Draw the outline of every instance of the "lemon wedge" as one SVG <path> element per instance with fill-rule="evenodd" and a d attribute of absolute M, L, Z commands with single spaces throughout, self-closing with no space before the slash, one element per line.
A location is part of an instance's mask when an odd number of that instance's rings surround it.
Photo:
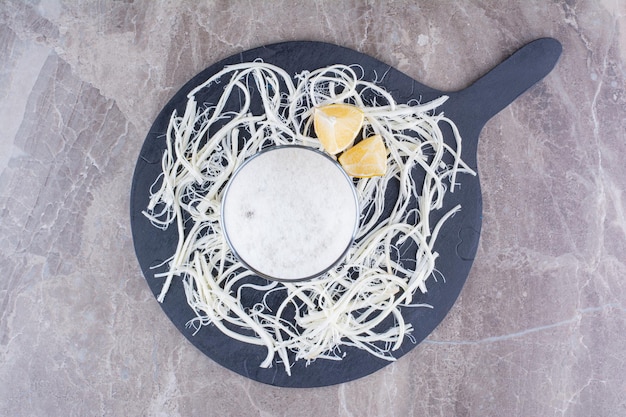
<path fill-rule="evenodd" d="M 344 169 L 350 176 L 358 178 L 368 178 L 376 176 L 381 176 L 385 174 L 387 167 L 387 150 L 380 135 L 374 135 L 363 140 L 343 153 L 339 158 L 340 163 Z"/>
<path fill-rule="evenodd" d="M 315 132 L 322 145 L 327 152 L 333 155 L 338 154 L 352 145 L 363 124 L 364 114 L 362 110 L 355 106 L 343 103 L 339 103 L 322 106 L 314 109 L 313 119 Z"/>

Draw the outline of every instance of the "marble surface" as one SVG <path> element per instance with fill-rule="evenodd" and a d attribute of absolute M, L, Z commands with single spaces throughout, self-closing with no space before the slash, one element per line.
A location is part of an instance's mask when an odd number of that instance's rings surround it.
<path fill-rule="evenodd" d="M 317 415 L 342 416 L 626 416 L 626 68 L 626 2 L 620 0 L 514 1 L 493 2 L 327 1 L 10 1 L 0 0 L 0 381 L 0 415 L 101 416 L 294 416 Z M 481 134 L 478 159 L 484 202 L 483 230 L 474 267 L 457 304 L 435 332 L 403 359 L 372 375 L 347 384 L 315 389 L 276 388 L 251 381 L 218 366 L 184 339 L 159 308 L 140 272 L 133 250 L 129 221 L 129 189 L 135 162 L 148 129 L 161 107 L 186 80 L 213 62 L 251 47 L 284 40 L 322 40 L 350 47 L 383 60 L 425 84 L 444 90 L 462 89 L 528 41 L 545 36 L 557 37 L 565 47 L 560 62 L 550 75 L 490 121 Z"/>

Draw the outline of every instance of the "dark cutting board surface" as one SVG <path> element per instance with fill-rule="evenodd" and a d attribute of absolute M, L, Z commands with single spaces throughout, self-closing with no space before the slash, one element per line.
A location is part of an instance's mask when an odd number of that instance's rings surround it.
<path fill-rule="evenodd" d="M 173 109 L 183 114 L 189 91 L 228 65 L 260 59 L 283 68 L 290 75 L 335 64 L 360 65 L 364 72 L 364 79 L 372 81 L 384 75 L 381 84 L 400 104 L 416 99 L 423 103 L 447 94 L 450 99 L 437 110 L 454 121 L 463 139 L 462 158 L 476 171 L 476 156 L 479 133 L 487 121 L 550 72 L 559 58 L 562 48 L 559 42 L 550 38 L 541 38 L 526 45 L 467 88 L 456 92 L 441 92 L 423 85 L 379 60 L 347 48 L 320 42 L 287 42 L 264 46 L 234 55 L 208 67 L 184 85 L 163 108 L 147 135 L 135 168 L 130 198 L 131 224 L 136 255 L 147 282 L 156 298 L 164 281 L 153 276 L 163 270 L 155 267 L 174 254 L 177 241 L 175 226 L 163 231 L 152 226 L 141 211 L 147 207 L 150 187 L 161 171 L 160 161 L 165 147 L 165 132 Z M 226 336 L 213 326 L 206 326 L 196 333 L 185 324 L 196 315 L 187 304 L 181 281 L 175 279 L 161 307 L 167 316 L 191 343 L 216 362 L 229 369 L 251 379 L 276 386 L 295 387 L 318 387 L 347 382 L 370 374 L 392 363 L 355 348 L 344 348 L 345 356 L 341 361 L 317 360 L 307 366 L 304 361 L 297 361 L 288 376 L 280 363 L 266 369 L 258 367 L 266 355 L 266 348 L 243 343 Z M 431 304 L 433 308 L 414 308 L 401 310 L 405 320 L 413 325 L 413 340 L 406 338 L 400 349 L 392 353 L 395 358 L 402 357 L 432 332 L 453 306 L 467 278 L 477 250 L 482 218 L 482 201 L 478 175 L 458 174 L 456 192 L 446 194 L 443 208 L 432 213 L 431 224 L 459 203 L 463 209 L 445 223 L 433 248 L 440 255 L 435 266 L 445 279 L 427 279 L 427 294 L 417 294 L 413 302 Z M 198 98 L 198 102 L 214 102 L 221 92 L 214 88 Z M 455 143 L 450 129 L 443 131 L 446 143 Z M 154 319 L 155 325 L 163 325 L 162 320 Z"/>

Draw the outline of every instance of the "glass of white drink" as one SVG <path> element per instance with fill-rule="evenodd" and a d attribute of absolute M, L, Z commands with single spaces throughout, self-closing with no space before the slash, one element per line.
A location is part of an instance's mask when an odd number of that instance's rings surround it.
<path fill-rule="evenodd" d="M 319 276 L 334 266 L 343 259 L 354 239 L 359 223 L 359 207 L 357 194 L 351 179 L 336 161 L 316 149 L 301 146 L 289 145 L 270 148 L 259 153 L 242 164 L 232 177 L 224 193 L 221 211 L 222 226 L 229 245 L 239 260 L 251 270 L 263 277 L 281 281 L 299 281 Z"/>

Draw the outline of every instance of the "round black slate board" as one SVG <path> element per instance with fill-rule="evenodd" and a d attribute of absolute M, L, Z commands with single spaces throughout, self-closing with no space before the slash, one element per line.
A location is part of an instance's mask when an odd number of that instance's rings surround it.
<path fill-rule="evenodd" d="M 479 133 L 489 119 L 553 69 L 561 52 L 561 44 L 554 39 L 544 38 L 528 44 L 469 87 L 458 92 L 446 93 L 424 86 L 386 64 L 359 52 L 331 44 L 316 42 L 286 42 L 261 47 L 236 54 L 205 69 L 182 87 L 160 112 L 147 136 L 136 165 L 130 198 L 131 224 L 136 254 L 143 273 L 156 298 L 164 281 L 153 276 L 163 268 L 150 269 L 173 254 L 177 241 L 175 226 L 163 231 L 152 226 L 141 212 L 147 207 L 150 187 L 160 173 L 160 160 L 165 148 L 165 132 L 172 111 L 184 112 L 188 92 L 227 65 L 259 59 L 283 68 L 290 75 L 335 64 L 358 64 L 364 69 L 364 79 L 379 79 L 385 74 L 381 83 L 401 104 L 413 99 L 425 102 L 446 94 L 451 98 L 437 111 L 442 111 L 455 122 L 463 138 L 462 157 L 472 168 L 476 168 L 476 152 Z M 271 385 L 289 387 L 317 387 L 347 382 L 370 374 L 391 363 L 356 348 L 344 348 L 345 356 L 341 361 L 318 360 L 308 365 L 301 360 L 293 366 L 291 377 L 286 374 L 281 363 L 265 369 L 258 367 L 265 357 L 265 348 L 242 343 L 228 337 L 212 326 L 206 326 L 196 333 L 185 325 L 195 316 L 187 305 L 181 281 L 175 280 L 161 306 L 168 317 L 191 343 L 216 362 L 246 377 Z M 413 340 L 407 339 L 393 357 L 400 358 L 431 333 L 449 311 L 456 300 L 469 273 L 477 248 L 481 225 L 482 202 L 478 176 L 458 175 L 455 193 L 446 195 L 445 207 L 432 215 L 432 225 L 453 206 L 461 204 L 463 209 L 447 222 L 440 233 L 434 248 L 440 254 L 436 267 L 446 279 L 428 279 L 428 293 L 415 297 L 414 302 L 431 304 L 433 308 L 416 308 L 403 310 L 404 319 L 414 325 Z M 198 99 L 213 103 L 220 91 L 215 90 Z M 445 141 L 452 142 L 452 134 L 449 129 L 444 131 Z"/>

